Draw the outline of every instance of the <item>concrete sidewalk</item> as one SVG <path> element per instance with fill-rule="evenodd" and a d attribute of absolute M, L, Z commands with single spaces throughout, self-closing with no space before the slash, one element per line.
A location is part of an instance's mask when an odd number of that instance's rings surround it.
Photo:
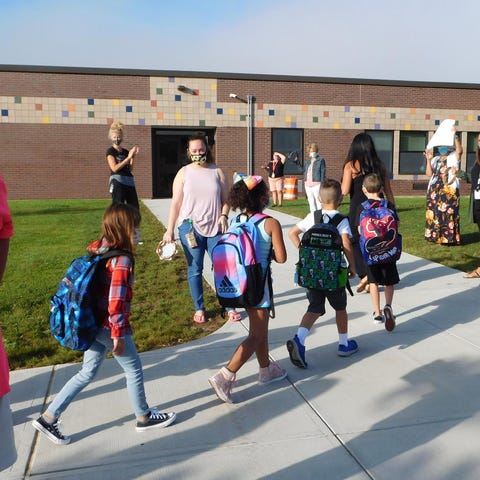
<path fill-rule="evenodd" d="M 357 479 L 414 480 L 418 479 L 453 480 L 479 480 L 480 466 L 477 443 L 480 432 L 480 346 L 479 281 L 463 278 L 463 273 L 404 253 L 399 263 L 401 281 L 393 301 L 398 325 L 392 334 L 373 324 L 370 296 L 362 293 L 348 299 L 350 337 L 359 341 L 359 352 L 348 359 L 336 356 L 338 338 L 332 308 L 318 321 L 307 340 L 307 371 L 291 366 L 284 343 L 296 333 L 297 325 L 307 305 L 304 290 L 293 284 L 293 266 L 298 256 L 286 237 L 289 259 L 285 265 L 273 264 L 276 317 L 270 324 L 271 355 L 288 369 L 288 378 L 268 386 L 257 385 L 258 366 L 254 357 L 240 370 L 233 394 L 235 405 L 224 404 L 217 399 L 206 379 L 224 365 L 246 333 L 248 322 L 226 323 L 220 330 L 198 341 L 142 354 L 147 392 L 150 405 L 178 412 L 177 423 L 167 428 L 137 434 L 122 372 L 114 360 L 107 360 L 95 381 L 75 399 L 63 416 L 62 430 L 73 437 L 69 446 L 57 446 L 38 436 L 30 423 L 77 369 L 77 364 L 13 371 L 11 396 L 18 460 L 9 470 L 0 473 L 1 479 L 211 479 Z M 146 200 L 146 204 L 163 224 L 167 221 L 169 200 Z M 285 233 L 298 220 L 277 210 L 268 211 L 281 221 Z"/>

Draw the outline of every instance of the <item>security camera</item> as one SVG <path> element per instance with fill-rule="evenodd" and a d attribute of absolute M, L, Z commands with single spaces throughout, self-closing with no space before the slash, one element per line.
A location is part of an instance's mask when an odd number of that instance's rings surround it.
<path fill-rule="evenodd" d="M 237 98 L 238 96 L 238 95 L 234 93 L 230 93 L 229 96 L 231 98 Z"/>

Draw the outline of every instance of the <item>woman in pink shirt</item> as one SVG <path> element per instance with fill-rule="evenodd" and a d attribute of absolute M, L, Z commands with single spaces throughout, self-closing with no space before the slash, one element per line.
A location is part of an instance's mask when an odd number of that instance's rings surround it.
<path fill-rule="evenodd" d="M 220 234 L 225 232 L 228 227 L 228 215 L 230 208 L 227 202 L 228 192 L 228 186 L 223 172 L 216 164 L 206 138 L 203 134 L 199 133 L 190 137 L 188 141 L 187 156 L 191 163 L 181 168 L 177 173 L 174 180 L 172 200 L 167 228 L 163 238 L 163 242 L 174 242 L 174 229 L 178 225 L 180 239 L 188 264 L 188 281 L 195 312 L 193 318 L 194 323 L 202 324 L 206 322 L 203 292 L 203 267 L 205 253 L 211 254 Z M 237 321 L 241 319 L 240 315 L 234 310 L 229 310 L 228 314 L 230 321 Z"/>

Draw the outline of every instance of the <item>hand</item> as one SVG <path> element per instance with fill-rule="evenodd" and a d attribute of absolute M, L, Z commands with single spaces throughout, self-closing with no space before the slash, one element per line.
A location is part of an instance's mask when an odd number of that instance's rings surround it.
<path fill-rule="evenodd" d="M 164 242 L 169 243 L 173 242 L 174 240 L 172 233 L 167 230 L 164 234 L 163 239 Z"/>
<path fill-rule="evenodd" d="M 113 338 L 113 347 L 112 354 L 115 355 L 120 356 L 124 353 L 126 345 L 125 339 L 117 338 Z"/>
<path fill-rule="evenodd" d="M 138 145 L 134 145 L 131 150 L 132 155 L 134 156 L 138 154 L 140 150 L 139 151 L 139 147 Z"/>
<path fill-rule="evenodd" d="M 228 218 L 223 215 L 219 218 L 218 223 L 219 224 L 221 229 L 221 233 L 225 233 L 227 231 L 228 227 Z"/>

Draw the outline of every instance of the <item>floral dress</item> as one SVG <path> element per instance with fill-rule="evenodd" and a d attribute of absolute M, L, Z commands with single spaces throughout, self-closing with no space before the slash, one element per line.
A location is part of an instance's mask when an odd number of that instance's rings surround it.
<path fill-rule="evenodd" d="M 426 204 L 426 216 L 425 239 L 433 243 L 452 245 L 460 245 L 459 202 L 460 197 L 459 184 L 456 174 L 456 168 L 458 168 L 458 161 L 455 153 L 451 153 L 448 157 L 442 156 L 437 156 L 432 159 L 432 166 L 433 174 L 428 186 Z"/>

